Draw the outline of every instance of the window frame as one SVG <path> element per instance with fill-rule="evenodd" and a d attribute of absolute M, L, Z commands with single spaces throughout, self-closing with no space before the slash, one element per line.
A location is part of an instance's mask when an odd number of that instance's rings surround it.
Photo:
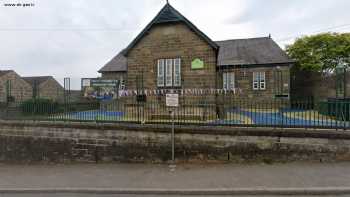
<path fill-rule="evenodd" d="M 266 90 L 266 72 L 260 72 L 260 79 L 259 83 L 260 87 L 260 90 Z"/>
<path fill-rule="evenodd" d="M 125 89 L 126 85 L 125 87 L 125 81 L 123 76 L 121 76 L 119 80 L 120 80 L 119 89 L 121 90 L 125 90 L 126 88 Z"/>
<path fill-rule="evenodd" d="M 158 59 L 157 62 L 157 87 L 164 87 L 165 85 L 165 60 L 163 59 Z"/>
<path fill-rule="evenodd" d="M 173 86 L 176 87 L 181 87 L 181 60 L 180 58 L 176 58 L 174 59 L 173 60 Z"/>
<path fill-rule="evenodd" d="M 165 62 L 165 87 L 173 87 L 173 59 L 166 59 Z"/>
<path fill-rule="evenodd" d="M 253 90 L 266 90 L 266 72 L 264 71 L 255 71 L 257 72 L 253 72 L 253 80 L 252 87 L 253 85 Z"/>
<path fill-rule="evenodd" d="M 226 90 L 234 90 L 236 86 L 235 79 L 235 72 L 230 71 L 228 72 L 224 72 L 222 73 L 223 81 L 223 89 Z"/>
<path fill-rule="evenodd" d="M 157 87 L 160 88 L 178 88 L 182 86 L 181 68 L 181 58 L 177 57 L 178 58 L 162 58 L 157 60 Z M 160 66 L 163 69 L 161 73 L 159 70 Z"/>

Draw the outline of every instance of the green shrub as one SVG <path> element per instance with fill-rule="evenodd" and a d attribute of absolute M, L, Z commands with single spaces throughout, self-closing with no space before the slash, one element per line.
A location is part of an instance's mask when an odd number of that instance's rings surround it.
<path fill-rule="evenodd" d="M 99 102 L 93 102 L 89 103 L 70 103 L 67 105 L 66 106 L 65 110 L 71 112 L 84 111 L 93 110 L 97 110 L 101 107 L 100 106 Z"/>
<path fill-rule="evenodd" d="M 42 115 L 56 113 L 60 111 L 60 108 L 58 103 L 51 100 L 49 99 L 40 98 L 36 99 L 30 99 L 23 102 L 20 106 L 21 109 L 24 114 L 29 114 Z"/>

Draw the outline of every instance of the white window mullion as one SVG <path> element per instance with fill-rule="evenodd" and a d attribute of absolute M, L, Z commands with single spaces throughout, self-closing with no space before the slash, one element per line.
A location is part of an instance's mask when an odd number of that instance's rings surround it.
<path fill-rule="evenodd" d="M 158 59 L 158 64 L 157 68 L 158 66 L 157 77 L 157 81 L 158 87 L 164 87 L 164 75 L 165 71 L 164 73 L 165 70 L 164 59 L 160 59 L 159 61 Z"/>
<path fill-rule="evenodd" d="M 181 59 L 177 58 L 179 59 L 174 59 L 174 86 L 179 87 L 181 86 Z"/>
<path fill-rule="evenodd" d="M 166 62 L 166 87 L 172 87 L 173 85 L 173 60 L 171 59 L 167 59 Z"/>

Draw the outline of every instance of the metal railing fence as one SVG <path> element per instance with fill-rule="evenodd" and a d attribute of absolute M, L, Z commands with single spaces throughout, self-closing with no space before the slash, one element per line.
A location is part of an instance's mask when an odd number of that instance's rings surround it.
<path fill-rule="evenodd" d="M 27 101 L 19 103 L 4 103 L 0 104 L 0 118 L 7 120 L 23 120 L 46 121 L 97 122 L 124 123 L 153 124 L 172 124 L 172 118 L 170 111 L 174 111 L 174 120 L 177 125 L 233 126 L 252 127 L 315 128 L 326 128 L 350 130 L 350 101 L 342 100 L 314 101 L 313 99 L 293 100 L 279 98 L 266 100 L 246 99 L 238 98 L 233 95 L 219 95 L 184 96 L 180 96 L 179 107 L 173 108 L 166 107 L 164 96 L 149 96 L 145 100 L 139 101 L 136 96 L 131 96 L 123 97 L 109 101 L 95 101 L 80 103 L 72 102 L 60 103 L 44 101 Z"/>

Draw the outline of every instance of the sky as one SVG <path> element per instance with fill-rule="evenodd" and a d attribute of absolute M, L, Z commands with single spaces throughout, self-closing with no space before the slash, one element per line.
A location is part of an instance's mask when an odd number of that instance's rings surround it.
<path fill-rule="evenodd" d="M 0 70 L 12 69 L 23 76 L 29 76 L 52 75 L 62 82 L 64 77 L 70 77 L 74 86 L 79 87 L 81 77 L 97 77 L 99 69 L 132 41 L 153 18 L 165 4 L 167 0 L 13 0 L 0 0 Z M 288 44 L 293 43 L 294 39 L 301 36 L 323 32 L 350 32 L 350 0 L 344 0 L 193 0 L 169 0 L 170 4 L 190 20 L 201 30 L 207 34 L 214 41 L 221 40 L 267 36 L 271 34 L 272 38 L 283 48 Z M 4 6 L 11 3 L 30 4 L 30 6 Z"/>

